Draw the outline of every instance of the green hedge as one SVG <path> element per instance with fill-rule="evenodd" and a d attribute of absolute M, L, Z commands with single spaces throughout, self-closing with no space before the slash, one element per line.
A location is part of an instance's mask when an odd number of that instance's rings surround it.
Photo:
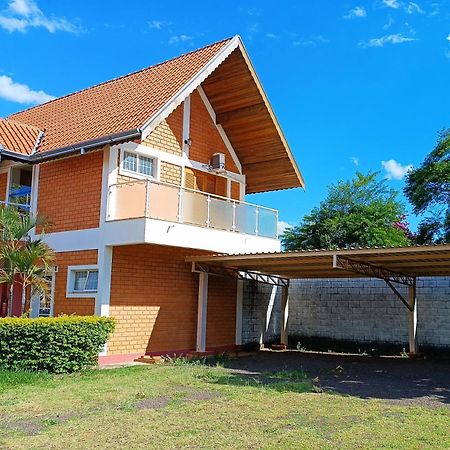
<path fill-rule="evenodd" d="M 90 316 L 62 316 L 53 318 L 37 318 L 33 319 L 19 318 L 8 318 L 0 319 L 0 369 L 13 370 L 46 371 L 54 373 L 74 372 L 97 364 L 98 354 L 102 349 L 114 327 L 114 322 L 113 318 Z"/>

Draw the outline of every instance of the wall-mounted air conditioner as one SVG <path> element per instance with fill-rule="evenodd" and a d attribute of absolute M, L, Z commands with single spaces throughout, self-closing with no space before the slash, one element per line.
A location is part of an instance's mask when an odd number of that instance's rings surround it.
<path fill-rule="evenodd" d="M 217 173 L 224 173 L 225 171 L 225 154 L 221 153 L 217 153 L 213 154 L 211 162 L 210 161 L 211 170 Z"/>

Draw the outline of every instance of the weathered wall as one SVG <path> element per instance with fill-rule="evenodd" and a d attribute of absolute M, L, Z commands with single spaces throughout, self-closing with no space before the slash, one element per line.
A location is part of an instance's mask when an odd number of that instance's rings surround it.
<path fill-rule="evenodd" d="M 365 279 L 333 279 L 329 280 L 297 280 L 292 282 L 290 288 L 289 335 L 319 337 L 360 342 L 376 342 L 406 345 L 408 339 L 407 330 L 407 310 L 391 290 L 381 280 Z M 437 347 L 450 347 L 450 278 L 426 278 L 418 281 L 418 344 Z M 271 287 L 260 285 L 256 289 L 247 284 L 244 299 L 244 329 L 243 336 L 244 342 L 258 341 L 263 331 L 263 341 L 271 341 L 279 336 L 279 292 L 276 296 L 271 318 L 266 328 L 267 307 L 270 302 Z M 400 292 L 406 294 L 406 288 L 399 288 Z"/>

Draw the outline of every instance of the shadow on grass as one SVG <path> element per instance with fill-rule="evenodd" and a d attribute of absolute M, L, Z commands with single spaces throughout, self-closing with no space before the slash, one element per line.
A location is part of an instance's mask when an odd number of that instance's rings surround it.
<path fill-rule="evenodd" d="M 250 356 L 230 360 L 225 364 L 225 368 L 235 373 L 246 374 L 258 377 L 268 371 L 283 371 L 290 372 L 298 370 L 306 372 L 314 382 L 320 384 L 324 391 L 366 399 L 377 399 L 395 402 L 399 404 L 432 407 L 450 407 L 450 363 L 445 360 L 435 360 L 382 357 L 373 357 L 357 355 L 329 354 L 293 351 L 279 352 L 263 351 Z"/>
<path fill-rule="evenodd" d="M 300 374 L 294 371 L 291 373 L 286 372 L 280 373 L 275 372 L 271 373 L 262 373 L 257 375 L 251 374 L 239 374 L 223 371 L 216 371 L 212 373 L 207 371 L 198 373 L 196 378 L 209 384 L 237 387 L 255 388 L 275 391 L 280 393 L 285 392 L 293 392 L 298 393 L 315 392 L 315 388 L 312 380 L 302 373 Z"/>

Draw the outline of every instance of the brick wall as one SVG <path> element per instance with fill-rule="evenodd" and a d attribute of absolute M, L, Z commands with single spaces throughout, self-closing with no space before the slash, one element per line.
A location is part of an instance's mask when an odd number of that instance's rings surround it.
<path fill-rule="evenodd" d="M 240 183 L 233 181 L 231 181 L 231 198 L 235 200 L 241 200 L 240 195 Z"/>
<path fill-rule="evenodd" d="M 7 182 L 7 173 L 1 173 L 0 176 L 0 201 L 4 201 L 6 200 Z"/>
<path fill-rule="evenodd" d="M 190 159 L 207 164 L 211 159 L 214 153 L 220 152 L 225 154 L 226 169 L 235 172 L 239 172 L 226 147 L 201 98 L 196 90 L 191 96 L 191 113 L 190 136 L 192 140 L 192 144 L 190 148 L 189 155 Z"/>
<path fill-rule="evenodd" d="M 47 231 L 54 232 L 94 228 L 99 227 L 102 178 L 103 151 L 99 150 L 75 157 L 64 158 L 41 164 L 39 174 L 38 210 L 40 214 L 46 216 L 51 224 Z"/>
<path fill-rule="evenodd" d="M 181 184 L 181 166 L 173 164 L 163 161 L 161 161 L 160 174 L 160 180 L 163 182 L 180 186 Z"/>
<path fill-rule="evenodd" d="M 408 311 L 382 280 L 368 279 L 334 279 L 318 280 L 296 280 L 291 283 L 290 292 L 290 310 L 288 328 L 290 335 L 313 337 L 320 337 L 358 342 L 372 342 L 393 343 L 407 348 L 408 334 Z M 450 348 L 450 278 L 424 278 L 418 280 L 418 339 L 419 345 Z M 265 330 L 267 309 L 270 302 L 271 286 L 257 286 L 247 285 L 245 290 L 244 305 L 244 323 L 243 338 L 245 342 L 258 341 L 262 332 L 264 341 L 270 341 L 279 338 L 279 307 L 280 293 L 276 294 L 274 306 L 267 331 Z M 399 291 L 406 295 L 406 288 L 399 287 Z"/>
<path fill-rule="evenodd" d="M 152 132 L 146 139 L 142 141 L 142 144 L 177 155 L 181 155 L 183 146 L 182 142 L 183 116 L 183 104 L 181 104 L 159 125 Z"/>
<path fill-rule="evenodd" d="M 65 252 L 56 254 L 56 263 L 58 267 L 58 271 L 55 275 L 54 313 L 55 316 L 62 314 L 93 315 L 95 310 L 95 298 L 66 298 L 67 286 L 67 267 L 74 265 L 86 265 L 97 264 L 97 250 L 89 250 L 87 251 Z"/>
<path fill-rule="evenodd" d="M 193 250 L 152 245 L 138 245 L 132 246 L 114 247 L 113 258 L 110 315 L 117 319 L 117 327 L 108 344 L 108 354 L 122 354 L 195 349 L 196 335 L 198 288 L 198 274 L 192 274 L 190 265 L 185 262 L 185 256 L 201 253 Z M 208 308 L 207 347 L 213 347 L 234 344 L 235 334 L 235 311 L 236 283 L 228 279 L 210 276 Z"/>

